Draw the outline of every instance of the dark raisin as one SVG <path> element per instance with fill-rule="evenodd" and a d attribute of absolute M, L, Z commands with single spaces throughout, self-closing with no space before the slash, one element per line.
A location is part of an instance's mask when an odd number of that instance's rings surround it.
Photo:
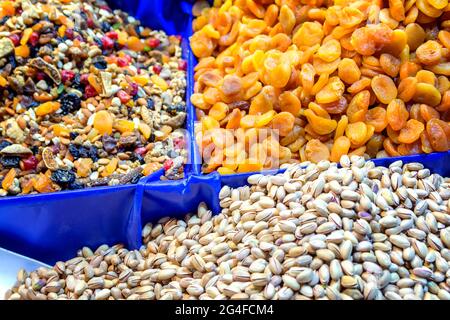
<path fill-rule="evenodd" d="M 37 146 L 34 146 L 30 147 L 30 149 L 35 156 L 39 151 L 39 147 Z"/>
<path fill-rule="evenodd" d="M 149 98 L 147 101 L 147 108 L 151 110 L 154 110 L 154 103 L 153 99 Z"/>
<path fill-rule="evenodd" d="M 13 69 L 17 67 L 17 62 L 14 55 L 10 55 L 8 58 L 9 65 L 10 63 Z"/>
<path fill-rule="evenodd" d="M 85 87 L 81 82 L 81 75 L 77 73 L 72 81 L 72 85 L 71 83 L 72 88 L 73 88 L 81 92 L 84 92 L 84 87 Z"/>
<path fill-rule="evenodd" d="M 0 150 L 1 150 L 6 147 L 12 145 L 12 143 L 6 140 L 1 140 L 0 143 Z"/>
<path fill-rule="evenodd" d="M 107 22 L 105 21 L 101 23 L 101 28 L 104 33 L 105 33 L 111 30 L 111 25 Z"/>
<path fill-rule="evenodd" d="M 139 161 L 141 165 L 142 164 L 145 164 L 145 161 L 143 156 L 137 153 L 133 153 L 131 157 L 131 160 L 134 161 Z"/>
<path fill-rule="evenodd" d="M 107 68 L 107 64 L 105 60 L 104 61 L 103 57 L 99 57 L 95 59 L 94 58 L 93 63 L 94 65 L 97 69 L 102 70 L 106 69 Z"/>
<path fill-rule="evenodd" d="M 71 140 L 75 140 L 79 135 L 79 133 L 75 132 L 70 132 L 70 138 Z"/>
<path fill-rule="evenodd" d="M 81 107 L 81 100 L 76 94 L 72 93 L 68 94 L 65 94 L 61 99 L 61 106 L 62 114 L 67 114 L 72 113 L 78 111 Z"/>
<path fill-rule="evenodd" d="M 59 169 L 51 173 L 51 180 L 55 182 L 56 183 L 66 185 L 74 182 L 76 177 L 74 172 L 66 170 Z"/>
<path fill-rule="evenodd" d="M 102 140 L 103 148 L 107 153 L 112 153 L 115 151 L 117 143 L 116 139 L 113 138 L 113 137 L 106 134 L 102 136 Z"/>
<path fill-rule="evenodd" d="M 154 142 L 156 137 L 155 136 L 153 132 L 152 131 L 149 138 L 149 142 Z"/>
<path fill-rule="evenodd" d="M 80 158 L 79 146 L 78 146 L 74 144 L 69 144 L 69 147 L 68 148 L 71 155 L 76 159 Z"/>
<path fill-rule="evenodd" d="M 89 157 L 94 161 L 92 162 L 97 162 L 99 158 L 98 157 L 98 150 L 95 146 L 91 146 L 89 149 Z"/>
<path fill-rule="evenodd" d="M 130 182 L 132 184 L 137 184 L 142 176 L 144 175 L 140 174 L 135 176 L 134 176 Z"/>
<path fill-rule="evenodd" d="M 76 181 L 71 183 L 66 187 L 70 190 L 78 190 L 83 189 L 86 187 L 81 183 Z"/>
<path fill-rule="evenodd" d="M 4 156 L 0 158 L 0 164 L 5 168 L 18 168 L 20 165 L 20 157 L 14 156 Z"/>

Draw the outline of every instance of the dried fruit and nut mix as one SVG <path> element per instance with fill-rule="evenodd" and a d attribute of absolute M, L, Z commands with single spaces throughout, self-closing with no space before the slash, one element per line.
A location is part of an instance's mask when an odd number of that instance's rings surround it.
<path fill-rule="evenodd" d="M 181 38 L 140 26 L 140 22 L 123 12 L 111 10 L 104 1 L 75 1 L 59 0 L 25 1 L 0 1 L 0 178 L 2 186 L 0 195 L 9 195 L 58 191 L 62 189 L 76 189 L 92 186 L 134 183 L 142 176 L 164 167 L 168 179 L 182 178 L 185 155 L 185 138 L 180 128 L 184 125 L 186 115 L 184 98 L 186 83 L 186 62 L 181 57 Z"/>
<path fill-rule="evenodd" d="M 260 168 L 269 168 L 273 164 L 264 157 L 278 151 L 280 155 L 280 163 L 309 160 L 315 162 L 322 160 L 339 161 L 341 155 L 362 155 L 373 157 L 399 156 L 437 151 L 446 151 L 450 149 L 450 47 L 450 6 L 447 0 L 390 0 L 330 1 L 290 0 L 216 0 L 212 9 L 206 1 L 197 2 L 192 10 L 196 18 L 193 24 L 192 49 L 200 61 L 195 69 L 195 91 L 191 100 L 196 107 L 204 131 L 213 128 L 244 129 L 246 138 L 254 136 L 261 127 L 279 129 L 280 141 L 261 142 L 260 147 L 265 153 L 256 165 Z M 244 159 L 249 158 L 249 145 L 239 144 L 235 163 L 219 168 L 219 172 L 231 173 L 256 168 L 246 166 Z M 217 149 L 215 160 L 222 158 L 223 149 L 206 133 L 198 142 L 201 147 L 213 145 L 210 149 Z M 221 164 L 216 161 L 205 167 L 205 171 L 216 170 Z"/>
<path fill-rule="evenodd" d="M 201 203 L 196 214 L 189 214 L 182 220 L 165 218 L 154 224 L 147 224 L 142 232 L 144 243 L 140 250 L 130 251 L 119 245 L 111 247 L 104 245 L 93 252 L 88 247 L 80 250 L 77 257 L 65 262 L 59 262 L 51 269 L 42 268 L 29 274 L 23 270 L 18 273 L 16 285 L 6 293 L 6 299 L 131 299 L 302 299 L 389 300 L 450 299 L 450 180 L 431 173 L 419 163 L 402 164 L 400 160 L 387 167 L 376 167 L 373 162 L 365 162 L 363 158 L 343 156 L 340 167 L 327 161 L 290 165 L 285 173 L 274 176 L 253 175 L 248 178 L 249 185 L 234 189 L 224 186 L 219 195 L 222 212 L 215 216 Z"/>

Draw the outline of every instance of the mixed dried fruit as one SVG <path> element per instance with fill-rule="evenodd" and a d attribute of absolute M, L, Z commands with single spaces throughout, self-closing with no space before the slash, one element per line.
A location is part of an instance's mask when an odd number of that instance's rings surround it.
<path fill-rule="evenodd" d="M 256 168 L 245 165 L 245 161 L 255 162 L 250 147 L 263 150 L 256 167 L 270 168 L 275 165 L 271 154 L 280 154 L 278 165 L 286 162 L 331 160 L 338 161 L 340 155 L 362 155 L 373 158 L 450 150 L 450 29 L 450 7 L 448 1 L 422 0 L 418 1 L 342 0 L 329 1 L 295 0 L 218 0 L 211 8 L 207 1 L 198 1 L 193 8 L 194 19 L 191 47 L 199 62 L 195 69 L 195 88 L 191 100 L 197 109 L 197 115 L 202 121 L 197 140 L 202 152 L 206 151 L 214 161 L 207 161 L 204 171 L 218 170 L 227 173 Z M 269 142 L 259 141 L 258 147 L 238 143 L 240 130 L 231 139 L 239 146 L 234 158 L 225 164 L 221 161 L 229 151 L 218 145 L 207 131 L 213 128 L 236 129 L 244 130 L 244 135 L 254 135 L 263 128 L 278 129 L 279 138 Z M 226 135 L 220 129 L 214 135 Z"/>
<path fill-rule="evenodd" d="M 143 176 L 164 168 L 168 179 L 183 178 L 183 165 L 185 161 L 185 139 L 182 129 L 186 116 L 184 97 L 186 84 L 186 61 L 182 59 L 181 38 L 141 26 L 139 21 L 119 10 L 112 11 L 103 0 L 76 1 L 51 0 L 37 1 L 1 1 L 0 13 L 0 179 L 2 187 L 0 196 L 58 191 L 64 189 L 78 189 L 93 186 L 135 183 Z"/>

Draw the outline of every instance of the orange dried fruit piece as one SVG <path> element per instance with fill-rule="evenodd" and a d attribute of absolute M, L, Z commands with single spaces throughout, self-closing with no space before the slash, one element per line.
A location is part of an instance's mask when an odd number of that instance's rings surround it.
<path fill-rule="evenodd" d="M 340 57 L 341 53 L 341 47 L 340 42 L 335 39 L 331 39 L 323 43 L 322 45 L 317 52 L 316 55 L 323 60 L 327 62 L 331 62 L 334 61 Z"/>
<path fill-rule="evenodd" d="M 97 77 L 93 74 L 89 74 L 88 79 L 89 84 L 96 90 L 96 92 L 100 94 L 103 91 L 102 86 L 100 82 Z"/>
<path fill-rule="evenodd" d="M 32 28 L 28 28 L 24 30 L 22 37 L 20 41 L 20 43 L 23 47 L 24 46 L 27 44 L 30 37 L 33 32 L 33 30 Z"/>
<path fill-rule="evenodd" d="M 446 127 L 437 119 L 431 119 L 426 126 L 426 131 L 429 141 L 431 145 L 434 150 L 439 152 L 448 151 L 450 147 L 449 140 L 449 135 L 445 132 Z M 449 125 L 444 122 L 447 126 Z"/>
<path fill-rule="evenodd" d="M 134 122 L 132 121 L 120 119 L 120 120 L 115 121 L 115 122 L 113 126 L 114 129 L 122 133 L 135 131 L 134 130 Z"/>
<path fill-rule="evenodd" d="M 398 74 L 400 70 L 401 61 L 397 58 L 392 55 L 387 53 L 384 53 L 380 55 L 380 65 L 384 72 L 391 77 L 396 77 Z"/>
<path fill-rule="evenodd" d="M 313 162 L 313 163 L 317 163 L 323 160 L 329 160 L 330 156 L 330 152 L 327 146 L 319 140 L 317 139 L 312 139 L 306 144 L 305 149 L 305 156 L 307 160 Z"/>
<path fill-rule="evenodd" d="M 255 127 L 259 128 L 267 126 L 273 119 L 277 113 L 273 110 L 271 110 L 261 115 L 257 116 L 255 124 Z"/>
<path fill-rule="evenodd" d="M 366 151 L 368 155 L 372 158 L 375 158 L 377 154 L 380 150 L 381 149 L 383 144 L 384 138 L 382 134 L 374 134 L 369 140 L 366 145 Z"/>
<path fill-rule="evenodd" d="M 127 41 L 127 45 L 129 49 L 138 52 L 140 52 L 144 50 L 145 45 L 139 38 L 134 36 L 130 36 Z"/>
<path fill-rule="evenodd" d="M 157 75 L 152 75 L 150 79 L 154 85 L 160 88 L 161 90 L 166 91 L 169 87 L 169 86 L 165 80 L 159 76 Z"/>
<path fill-rule="evenodd" d="M 217 172 L 221 175 L 226 175 L 235 174 L 235 171 L 229 168 L 225 167 L 219 167 L 218 169 L 217 167 Z"/>
<path fill-rule="evenodd" d="M 343 94 L 345 90 L 345 86 L 343 82 L 338 78 L 340 77 L 331 77 L 328 82 L 316 95 L 316 101 L 320 104 L 333 102 L 339 100 Z"/>
<path fill-rule="evenodd" d="M 99 133 L 100 135 L 107 134 L 112 134 L 113 128 L 113 118 L 111 114 L 107 111 L 105 110 L 101 110 L 94 115 L 94 119 L 93 126 Z"/>
<path fill-rule="evenodd" d="M 290 91 L 286 91 L 279 96 L 279 102 L 281 111 L 288 112 L 297 117 L 299 116 L 301 108 L 301 103 L 297 96 L 291 92 Z"/>
<path fill-rule="evenodd" d="M 424 120 L 426 122 L 430 121 L 432 119 L 439 119 L 440 117 L 440 113 L 435 109 L 427 105 L 423 104 L 421 104 L 419 108 L 420 114 L 421 116 Z"/>
<path fill-rule="evenodd" d="M 2 188 L 7 191 L 12 185 L 17 174 L 16 170 L 13 168 L 11 168 L 5 176 L 3 180 L 2 181 Z"/>
<path fill-rule="evenodd" d="M 117 168 L 119 162 L 118 158 L 112 158 L 109 163 L 105 166 L 105 168 L 102 172 L 102 176 L 105 177 L 107 177 L 114 173 Z"/>
<path fill-rule="evenodd" d="M 409 117 L 409 113 L 403 101 L 399 99 L 395 99 L 391 101 L 387 107 L 386 114 L 387 120 L 392 129 L 396 131 L 401 130 L 406 124 Z"/>
<path fill-rule="evenodd" d="M 139 124 L 138 128 L 141 133 L 144 137 L 144 138 L 148 140 L 150 138 L 151 134 L 151 130 L 150 126 L 145 123 L 142 120 Z"/>
<path fill-rule="evenodd" d="M 240 123 L 242 116 L 242 115 L 239 109 L 235 108 L 237 109 L 233 109 L 233 110 L 230 114 L 226 127 L 226 129 L 237 129 L 240 127 Z"/>
<path fill-rule="evenodd" d="M 348 84 L 352 84 L 359 80 L 361 76 L 361 72 L 358 66 L 354 60 L 349 58 L 345 58 L 340 61 L 338 68 L 338 74 L 339 78 L 343 81 Z"/>
<path fill-rule="evenodd" d="M 134 82 L 140 85 L 140 86 L 144 86 L 148 84 L 149 80 L 149 78 L 145 76 L 135 76 L 131 78 L 133 82 Z"/>
<path fill-rule="evenodd" d="M 28 46 L 26 45 L 22 45 L 20 46 L 19 46 L 14 49 L 15 53 L 15 55 L 24 58 L 28 58 L 30 55 L 30 50 Z"/>
<path fill-rule="evenodd" d="M 438 106 L 441 101 L 441 95 L 438 89 L 434 86 L 430 84 L 426 83 L 417 83 L 415 93 L 413 99 L 415 102 L 422 103 L 432 106 Z"/>
<path fill-rule="evenodd" d="M 312 110 L 308 109 L 306 110 L 305 110 L 304 114 L 308 121 L 311 125 L 314 131 L 320 135 L 326 135 L 331 133 L 335 130 L 337 126 L 337 122 L 336 120 L 332 120 L 317 116 Z"/>
<path fill-rule="evenodd" d="M 416 92 L 416 85 L 418 81 L 415 77 L 407 77 L 403 79 L 402 79 L 398 87 L 398 98 L 404 101 L 405 103 L 410 101 L 414 96 Z"/>
<path fill-rule="evenodd" d="M 365 119 L 366 123 L 372 125 L 377 133 L 381 132 L 386 128 L 388 124 L 387 119 L 387 113 L 385 108 L 381 107 L 374 107 L 376 108 L 369 109 L 365 115 Z"/>
<path fill-rule="evenodd" d="M 376 75 L 372 80 L 371 85 L 372 89 L 376 96 L 378 100 L 382 103 L 387 104 L 397 97 L 397 89 L 393 80 L 385 75 Z"/>
<path fill-rule="evenodd" d="M 232 96 L 237 94 L 241 92 L 242 88 L 242 80 L 240 77 L 233 75 L 228 75 L 224 77 L 222 85 L 220 89 L 224 95 L 228 96 Z"/>
<path fill-rule="evenodd" d="M 280 136 L 284 136 L 288 135 L 291 130 L 292 130 L 294 126 L 295 118 L 291 113 L 287 112 L 279 112 L 273 119 L 271 123 L 271 125 L 272 129 L 280 131 L 279 132 Z"/>
<path fill-rule="evenodd" d="M 209 116 L 206 116 L 201 119 L 202 131 L 202 132 L 206 132 L 206 131 L 220 128 L 220 123 L 215 119 Z"/>
<path fill-rule="evenodd" d="M 341 136 L 334 141 L 334 142 L 331 150 L 330 161 L 339 162 L 341 157 L 344 155 L 348 154 L 351 144 L 350 140 L 345 136 Z"/>
<path fill-rule="evenodd" d="M 363 122 L 356 122 L 354 123 L 350 123 L 346 128 L 345 133 L 346 135 L 349 139 L 352 145 L 359 146 L 363 144 L 366 139 L 368 129 L 366 124 Z"/>
<path fill-rule="evenodd" d="M 149 163 L 144 166 L 143 173 L 144 176 L 148 176 L 153 173 L 159 169 L 160 169 L 160 165 L 157 163 Z"/>
<path fill-rule="evenodd" d="M 237 173 L 254 172 L 260 171 L 263 169 L 263 165 L 262 163 L 258 163 L 251 159 L 248 159 L 239 164 L 237 171 Z"/>
<path fill-rule="evenodd" d="M 421 45 L 416 49 L 416 56 L 421 63 L 425 65 L 434 65 L 439 63 L 441 59 L 442 56 L 441 51 L 442 47 L 441 46 L 438 42 L 433 40 L 429 40 Z M 425 1 L 427 0 L 423 0 L 421 1 Z"/>
<path fill-rule="evenodd" d="M 77 170 L 77 176 L 83 178 L 84 178 L 88 177 L 91 173 L 92 166 L 93 164 L 93 160 L 89 158 L 80 158 L 74 162 L 74 165 Z"/>
<path fill-rule="evenodd" d="M 34 181 L 34 186 L 33 184 L 34 189 L 40 193 L 46 193 L 53 192 L 54 190 L 51 179 L 46 175 L 41 173 L 40 173 L 37 179 L 37 180 Z"/>
<path fill-rule="evenodd" d="M 53 126 L 52 125 L 52 129 L 55 136 L 62 137 L 69 137 L 70 133 L 70 130 L 66 127 L 62 125 L 58 124 L 57 124 Z"/>
<path fill-rule="evenodd" d="M 390 138 L 386 138 L 383 142 L 383 146 L 384 150 L 388 153 L 389 156 L 393 157 L 400 156 L 400 154 L 397 150 L 397 146 L 394 144 Z"/>
<path fill-rule="evenodd" d="M 268 75 L 269 77 L 269 84 L 276 88 L 281 88 L 285 87 L 288 83 L 291 76 L 291 67 L 289 64 L 285 63 L 279 63 L 271 70 L 270 71 Z"/>
<path fill-rule="evenodd" d="M 49 101 L 50 102 L 46 102 L 38 106 L 35 110 L 35 114 L 38 116 L 43 116 L 56 112 L 60 107 L 61 106 L 59 102 Z"/>
<path fill-rule="evenodd" d="M 299 29 L 297 30 L 293 36 L 293 43 L 299 48 L 303 46 L 309 46 L 307 47 L 313 46 L 320 43 L 324 37 L 324 33 L 322 27 L 322 25 L 318 22 L 307 22 L 309 21 L 303 23 Z"/>
<path fill-rule="evenodd" d="M 222 102 L 217 102 L 217 103 L 213 105 L 213 106 L 209 111 L 208 115 L 213 118 L 219 121 L 225 118 L 229 110 L 228 105 Z"/>
<path fill-rule="evenodd" d="M 424 124 L 414 119 L 409 119 L 411 120 L 408 120 L 405 127 L 400 130 L 400 133 L 398 137 L 398 141 L 401 143 L 409 144 L 414 142 L 420 138 L 420 134 L 425 130 Z"/>
<path fill-rule="evenodd" d="M 335 140 L 341 136 L 343 136 L 345 132 L 345 130 L 348 124 L 348 117 L 345 115 L 343 115 L 339 121 L 338 121 L 336 129 L 334 138 Z"/>
<path fill-rule="evenodd" d="M 192 104 L 197 108 L 204 110 L 208 110 L 210 107 L 211 106 L 207 103 L 206 102 L 204 98 L 204 95 L 200 93 L 194 93 L 193 95 L 192 93 L 191 100 L 190 98 Z"/>

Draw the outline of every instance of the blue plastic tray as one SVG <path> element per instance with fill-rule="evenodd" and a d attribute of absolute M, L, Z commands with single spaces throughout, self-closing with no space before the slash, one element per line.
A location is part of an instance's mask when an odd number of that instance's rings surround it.
<path fill-rule="evenodd" d="M 218 194 L 222 184 L 236 187 L 246 184 L 247 178 L 251 173 L 222 176 L 216 173 L 201 175 L 201 158 L 194 137 L 195 110 L 190 101 L 190 97 L 193 92 L 193 71 L 196 61 L 188 45 L 188 39 L 191 34 L 192 17 L 191 15 L 192 1 L 162 0 L 141 1 L 137 0 L 117 0 L 109 1 L 112 6 L 126 10 L 150 27 L 164 30 L 170 34 L 181 34 L 183 38 L 184 57 L 188 60 L 188 83 L 187 98 L 188 113 L 186 127 L 188 133 L 190 161 L 185 168 L 186 178 L 179 181 L 160 181 L 161 171 L 140 180 L 137 185 L 95 188 L 77 191 L 46 194 L 0 199 L 0 246 L 50 264 L 73 257 L 78 249 L 86 245 L 94 248 L 104 243 L 108 244 L 123 243 L 133 250 L 141 245 L 141 229 L 144 224 L 166 216 L 181 217 L 190 212 L 195 212 L 199 202 L 204 200 L 214 213 L 220 212 Z M 435 154 L 374 160 L 377 165 L 387 165 L 401 158 L 405 162 L 421 162 L 432 171 L 450 177 L 450 153 Z M 268 174 L 276 171 L 262 172 Z"/>

